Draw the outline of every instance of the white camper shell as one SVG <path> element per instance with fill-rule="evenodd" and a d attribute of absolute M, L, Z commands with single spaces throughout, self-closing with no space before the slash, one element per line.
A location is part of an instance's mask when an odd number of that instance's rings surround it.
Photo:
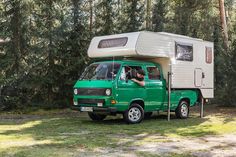
<path fill-rule="evenodd" d="M 212 42 L 204 41 L 200 39 L 193 38 L 185 36 L 162 32 L 155 33 L 153 32 L 141 31 L 143 32 L 126 33 L 106 36 L 94 37 L 91 42 L 88 51 L 88 56 L 93 58 L 102 57 L 115 57 L 119 56 L 126 57 L 130 59 L 136 59 L 156 62 L 162 65 L 163 73 L 166 80 L 168 72 L 172 72 L 171 83 L 171 89 L 200 89 L 202 94 L 203 98 L 214 98 L 214 46 Z"/>

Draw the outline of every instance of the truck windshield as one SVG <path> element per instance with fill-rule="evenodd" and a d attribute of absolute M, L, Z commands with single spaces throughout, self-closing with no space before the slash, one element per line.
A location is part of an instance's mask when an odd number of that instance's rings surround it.
<path fill-rule="evenodd" d="M 120 68 L 120 64 L 114 63 L 94 63 L 87 67 L 83 73 L 80 78 L 80 80 L 111 80 L 116 78 L 117 72 L 118 72 Z"/>

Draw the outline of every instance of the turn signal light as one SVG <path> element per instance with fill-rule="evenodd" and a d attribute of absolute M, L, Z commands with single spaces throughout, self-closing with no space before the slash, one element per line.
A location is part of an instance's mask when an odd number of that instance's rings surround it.
<path fill-rule="evenodd" d="M 116 101 L 115 100 L 111 100 L 111 104 L 116 104 Z"/>

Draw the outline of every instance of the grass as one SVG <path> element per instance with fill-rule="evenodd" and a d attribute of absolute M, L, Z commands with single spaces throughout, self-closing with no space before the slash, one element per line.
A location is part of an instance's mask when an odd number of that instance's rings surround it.
<path fill-rule="evenodd" d="M 56 156 L 92 156 L 113 153 L 117 153 L 117 157 L 120 152 L 116 152 L 119 147 L 122 151 L 122 153 L 129 153 L 129 147 L 140 145 L 147 142 L 166 142 L 166 137 L 173 137 L 177 138 L 188 137 L 197 138 L 202 136 L 213 135 L 232 134 L 236 133 L 236 108 L 230 108 L 208 107 L 206 110 L 206 115 L 202 120 L 196 112 L 191 114 L 191 118 L 184 120 L 175 119 L 174 115 L 169 123 L 167 122 L 166 115 L 153 116 L 152 118 L 145 120 L 141 123 L 136 125 L 128 125 L 119 117 L 108 117 L 104 122 L 94 122 L 89 119 L 86 114 L 81 114 L 81 113 L 68 110 L 59 110 L 47 112 L 45 111 L 38 111 L 31 113 L 20 115 L 5 113 L 0 115 L 0 156 L 15 156 L 19 157 L 24 156 L 35 156 L 39 157 Z M 135 151 L 137 152 L 132 152 L 137 156 L 152 156 L 152 154 L 145 153 Z M 168 156 L 182 156 L 177 154 L 171 154 Z M 182 154 L 183 156 L 191 156 L 187 154 Z M 160 136 L 161 138 L 156 138 L 156 135 Z"/>

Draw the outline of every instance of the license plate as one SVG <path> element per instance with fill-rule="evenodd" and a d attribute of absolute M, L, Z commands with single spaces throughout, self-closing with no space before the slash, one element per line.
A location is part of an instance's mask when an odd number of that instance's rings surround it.
<path fill-rule="evenodd" d="M 103 103 L 97 103 L 98 108 L 99 107 L 102 107 L 103 105 Z"/>
<path fill-rule="evenodd" d="M 92 112 L 93 110 L 93 108 L 91 107 L 81 107 L 81 111 Z"/>

